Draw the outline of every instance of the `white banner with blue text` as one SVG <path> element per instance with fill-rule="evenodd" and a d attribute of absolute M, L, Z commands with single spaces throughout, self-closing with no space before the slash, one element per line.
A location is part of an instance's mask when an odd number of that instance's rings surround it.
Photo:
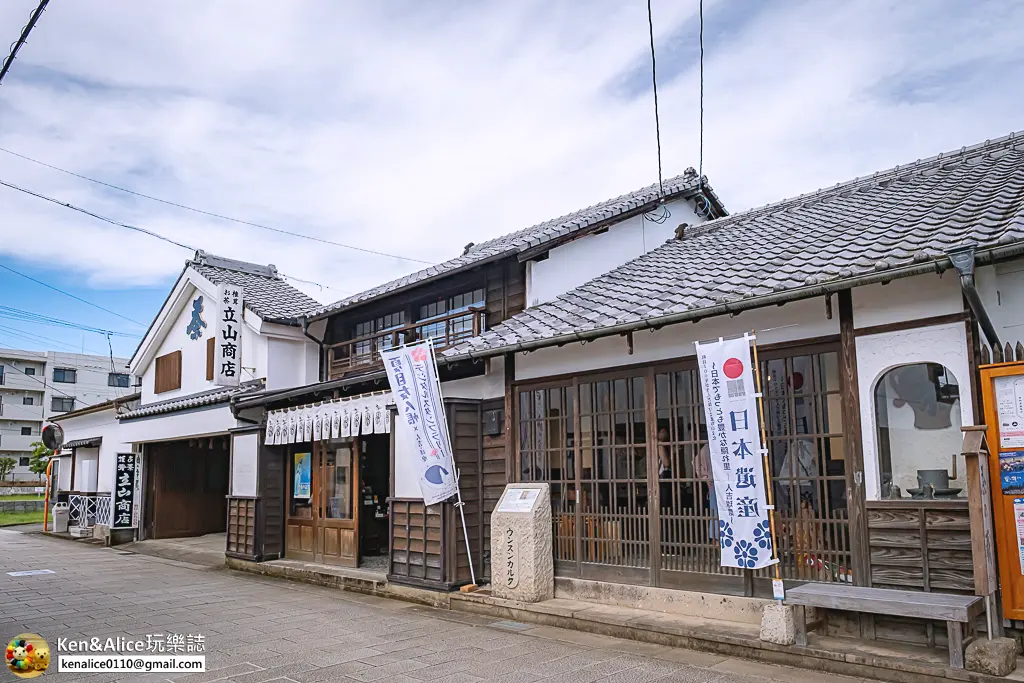
<path fill-rule="evenodd" d="M 719 521 L 719 536 L 722 566 L 755 569 L 773 564 L 772 542 L 763 463 L 764 446 L 761 442 L 750 349 L 750 335 L 739 338 L 696 344 L 701 386 L 706 413 L 710 454 Z"/>
<path fill-rule="evenodd" d="M 415 467 L 425 505 L 432 505 L 446 500 L 457 493 L 457 481 L 432 342 L 428 341 L 381 352 L 398 414 L 396 429 L 404 430 L 412 445 L 414 462 L 395 463 L 395 467 Z"/>
<path fill-rule="evenodd" d="M 242 344 L 242 326 L 244 302 L 243 289 L 235 285 L 221 284 L 217 288 L 218 309 L 219 315 L 217 323 L 215 347 L 213 363 L 215 384 L 219 386 L 239 386 L 241 380 Z"/>

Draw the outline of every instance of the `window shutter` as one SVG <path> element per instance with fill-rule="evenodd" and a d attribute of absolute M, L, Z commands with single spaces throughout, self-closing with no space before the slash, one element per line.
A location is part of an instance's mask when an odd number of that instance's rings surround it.
<path fill-rule="evenodd" d="M 206 373 L 206 380 L 214 380 L 214 367 L 215 345 L 216 337 L 210 337 L 207 341 Z"/>
<path fill-rule="evenodd" d="M 154 391 L 157 394 L 178 389 L 181 387 L 181 376 L 182 352 L 178 350 L 160 357 L 156 358 L 156 371 Z"/>

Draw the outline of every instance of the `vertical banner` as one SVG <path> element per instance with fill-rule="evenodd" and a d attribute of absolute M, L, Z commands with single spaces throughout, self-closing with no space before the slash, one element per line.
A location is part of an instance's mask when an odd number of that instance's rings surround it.
<path fill-rule="evenodd" d="M 241 331 L 244 301 L 242 288 L 232 285 L 220 284 L 217 293 L 219 307 L 218 322 L 215 345 L 214 366 L 215 385 L 223 386 L 238 386 L 240 382 L 242 356 L 241 351 L 242 336 Z"/>
<path fill-rule="evenodd" d="M 773 564 L 769 512 L 767 508 L 765 475 L 762 460 L 764 446 L 761 442 L 748 334 L 741 338 L 696 344 L 699 372 L 708 425 L 709 449 L 720 524 L 721 566 L 748 569 L 757 569 Z"/>
<path fill-rule="evenodd" d="M 396 468 L 403 466 L 416 467 L 418 482 L 426 505 L 432 505 L 445 500 L 457 493 L 457 486 L 452 449 L 450 444 L 432 344 L 428 341 L 381 352 L 398 412 L 400 428 L 406 430 L 416 450 L 417 463 L 400 463 L 396 460 Z"/>
<path fill-rule="evenodd" d="M 118 529 L 138 528 L 139 520 L 139 504 L 141 497 L 139 492 L 141 457 L 133 453 L 121 454 L 116 455 L 115 476 L 115 484 L 111 498 L 111 529 Z"/>

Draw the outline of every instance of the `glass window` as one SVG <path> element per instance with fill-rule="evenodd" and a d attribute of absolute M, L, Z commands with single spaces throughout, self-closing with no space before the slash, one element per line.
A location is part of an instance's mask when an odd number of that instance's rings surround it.
<path fill-rule="evenodd" d="M 350 447 L 345 446 L 324 452 L 323 479 L 324 484 L 323 490 L 325 517 L 329 519 L 350 519 L 352 515 L 352 452 Z"/>
<path fill-rule="evenodd" d="M 108 373 L 108 386 L 126 388 L 130 386 L 130 378 L 128 374 L 122 373 Z"/>
<path fill-rule="evenodd" d="M 36 373 L 36 369 L 33 367 L 28 367 L 24 368 L 24 375 L 34 376 Z"/>
<path fill-rule="evenodd" d="M 393 344 L 393 335 L 374 336 L 382 333 L 395 330 L 405 326 L 405 316 L 404 311 L 399 311 L 371 320 L 357 323 L 354 328 L 353 338 L 373 337 L 356 343 L 353 349 L 353 355 L 359 360 L 356 362 L 371 362 L 375 359 L 376 353 L 383 349 L 391 348 Z"/>
<path fill-rule="evenodd" d="M 31 458 L 22 456 L 23 457 L 19 457 L 19 460 L 18 465 L 21 467 L 28 467 L 30 464 L 30 459 Z"/>
<path fill-rule="evenodd" d="M 52 397 L 51 410 L 55 412 L 68 412 L 74 410 L 74 398 Z"/>
<path fill-rule="evenodd" d="M 23 396 L 23 405 L 29 406 L 34 405 L 34 398 L 29 396 L 25 396 L 24 398 Z"/>
<path fill-rule="evenodd" d="M 289 516 L 304 519 L 312 519 L 313 515 L 312 504 L 312 452 L 293 452 L 291 456 L 289 502 Z"/>
<path fill-rule="evenodd" d="M 962 450 L 961 416 L 958 380 L 949 369 L 937 363 L 916 363 L 896 367 L 882 375 L 875 387 L 874 398 L 882 498 L 928 497 L 947 498 L 958 497 L 965 487 L 964 467 L 957 468 L 957 477 L 953 477 L 954 459 Z"/>
<path fill-rule="evenodd" d="M 474 314 L 468 312 L 472 308 L 483 308 L 486 301 L 485 290 L 480 288 L 420 306 L 418 320 L 425 323 L 419 327 L 419 339 L 433 338 L 446 345 L 473 335 L 474 328 Z M 465 310 L 466 315 L 460 316 L 455 315 Z M 435 318 L 443 318 L 435 322 L 430 321 Z"/>
<path fill-rule="evenodd" d="M 61 383 L 76 383 L 77 379 L 77 372 L 75 369 L 59 368 L 55 368 L 53 372 L 53 381 Z"/>
<path fill-rule="evenodd" d="M 32 435 L 32 431 L 31 427 L 22 427 L 21 430 L 21 435 L 26 436 L 30 436 Z"/>

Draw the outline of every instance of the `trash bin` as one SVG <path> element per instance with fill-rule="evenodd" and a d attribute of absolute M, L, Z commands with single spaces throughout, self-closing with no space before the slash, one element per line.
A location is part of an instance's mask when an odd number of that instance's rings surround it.
<path fill-rule="evenodd" d="M 68 533 L 69 521 L 69 508 L 67 503 L 57 503 L 52 506 L 53 527 L 53 531 L 59 533 Z"/>

